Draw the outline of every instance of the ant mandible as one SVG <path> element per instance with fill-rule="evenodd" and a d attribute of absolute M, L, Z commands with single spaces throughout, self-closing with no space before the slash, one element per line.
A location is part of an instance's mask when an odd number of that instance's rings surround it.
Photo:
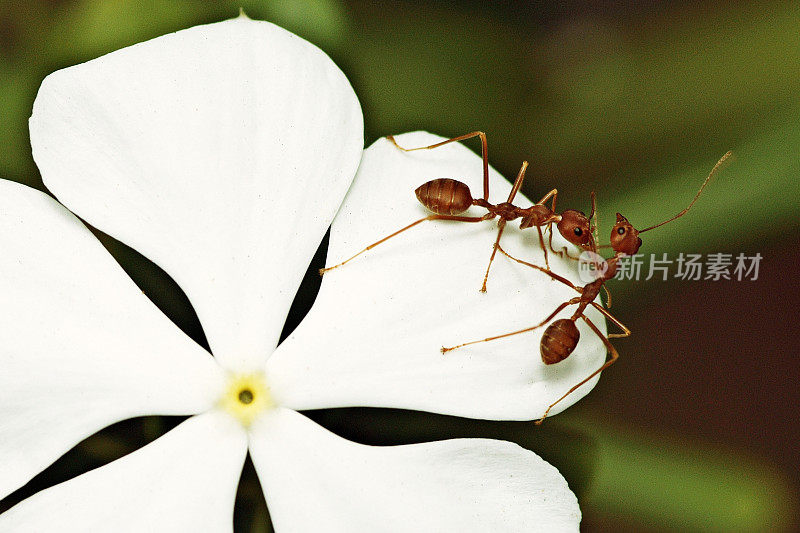
<path fill-rule="evenodd" d="M 512 332 L 441 349 L 442 353 L 473 344 L 495 340 L 535 330 L 547 324 L 567 306 L 577 304 L 578 306 L 570 318 L 556 320 L 545 329 L 540 342 L 540 354 L 545 365 L 557 364 L 567 358 L 575 350 L 580 338 L 580 333 L 576 325 L 577 319 L 582 319 L 604 344 L 610 356 L 602 366 L 571 388 L 562 396 L 550 405 L 536 423 L 541 424 L 552 408 L 584 384 L 610 366 L 618 359 L 619 354 L 608 339 L 629 336 L 631 331 L 602 306 L 595 301 L 605 283 L 616 275 L 619 261 L 622 257 L 635 255 L 642 244 L 639 234 L 654 229 L 670 222 L 684 215 L 694 204 L 711 178 L 732 153 L 728 151 L 714 166 L 690 204 L 676 215 L 660 223 L 641 230 L 635 229 L 625 217 L 618 213 L 610 237 L 610 245 L 615 255 L 607 259 L 598 258 L 594 263 L 599 273 L 595 280 L 581 287 L 550 270 L 514 257 L 498 246 L 500 252 L 516 262 L 538 270 L 575 290 L 579 295 L 559 305 L 550 315 L 537 325 Z M 592 306 L 622 330 L 622 333 L 603 335 L 599 328 L 583 313 L 588 306 Z M 594 193 L 592 193 L 592 211 L 595 216 L 595 229 L 597 225 Z M 596 244 L 591 252 L 598 253 Z"/>
<path fill-rule="evenodd" d="M 490 269 L 498 249 L 500 240 L 507 222 L 521 218 L 520 229 L 536 227 L 548 270 L 549 263 L 542 230 L 542 226 L 550 230 L 549 245 L 552 251 L 560 255 L 566 252 L 556 252 L 552 247 L 552 225 L 556 224 L 559 231 L 567 241 L 585 250 L 593 250 L 594 246 L 589 217 L 577 210 L 566 210 L 560 214 L 555 213 L 558 190 L 554 189 L 547 193 L 540 201 L 528 208 L 521 208 L 512 204 L 523 183 L 528 162 L 523 162 L 506 202 L 493 204 L 488 201 L 489 193 L 488 146 L 485 133 L 477 131 L 427 146 L 408 149 L 401 147 L 391 135 L 386 138 L 398 148 L 406 152 L 436 148 L 454 142 L 480 137 L 482 148 L 483 178 L 483 198 L 474 199 L 469 188 L 465 183 L 447 178 L 439 178 L 426 182 L 415 190 L 416 197 L 426 208 L 436 214 L 424 217 L 379 240 L 342 262 L 330 267 L 320 269 L 320 274 L 342 266 L 369 250 L 405 231 L 425 221 L 434 220 L 450 220 L 462 222 L 481 222 L 499 217 L 497 236 L 480 291 L 485 292 Z M 472 205 L 484 208 L 488 211 L 484 216 L 462 216 Z M 551 207 L 543 205 L 551 199 Z"/>

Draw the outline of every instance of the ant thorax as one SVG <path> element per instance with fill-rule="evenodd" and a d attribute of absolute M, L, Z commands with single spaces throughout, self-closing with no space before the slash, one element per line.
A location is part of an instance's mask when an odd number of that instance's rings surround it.
<path fill-rule="evenodd" d="M 544 205 L 540 204 L 536 204 L 526 209 L 519 209 L 518 213 L 522 218 L 520 225 L 520 229 L 524 229 L 536 226 L 542 226 L 551 221 L 555 221 L 555 216 L 551 209 Z"/>

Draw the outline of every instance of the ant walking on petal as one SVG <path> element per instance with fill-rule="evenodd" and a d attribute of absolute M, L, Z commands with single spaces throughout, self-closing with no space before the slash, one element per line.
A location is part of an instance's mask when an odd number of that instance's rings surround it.
<path fill-rule="evenodd" d="M 450 220 L 462 222 L 481 222 L 499 217 L 497 235 L 480 291 L 485 292 L 491 266 L 499 247 L 499 243 L 507 222 L 521 218 L 520 229 L 536 227 L 548 271 L 549 263 L 542 230 L 543 226 L 550 231 L 549 242 L 550 249 L 559 255 L 566 252 L 556 252 L 552 247 L 552 225 L 554 224 L 567 241 L 585 250 L 594 250 L 594 243 L 590 227 L 590 218 L 580 211 L 567 210 L 560 214 L 555 212 L 558 190 L 554 189 L 549 192 L 537 203 L 527 208 L 518 207 L 512 203 L 523 183 L 528 162 L 523 162 L 506 202 L 493 204 L 488 201 L 489 186 L 488 146 L 485 133 L 477 131 L 423 147 L 407 149 L 400 146 L 391 135 L 386 138 L 404 152 L 432 149 L 454 142 L 480 137 L 482 148 L 483 178 L 483 197 L 475 199 L 466 183 L 447 178 L 439 178 L 426 182 L 414 191 L 420 203 L 435 214 L 421 218 L 368 246 L 351 257 L 333 266 L 320 269 L 320 275 L 344 265 L 374 247 L 423 222 L 433 220 Z M 487 213 L 482 216 L 463 216 L 472 205 L 487 209 Z M 551 199 L 551 208 L 544 204 Z"/>
<path fill-rule="evenodd" d="M 579 295 L 561 304 L 546 318 L 535 326 L 450 347 L 442 347 L 442 353 L 470 345 L 504 338 L 538 329 L 546 325 L 567 306 L 577 304 L 578 306 L 570 318 L 554 320 L 545 330 L 540 341 L 540 354 L 545 365 L 551 365 L 563 361 L 574 351 L 581 337 L 576 325 L 577 319 L 582 319 L 597 336 L 601 339 L 610 355 L 603 365 L 571 388 L 547 408 L 542 416 L 536 423 L 541 424 L 552 408 L 573 392 L 618 360 L 619 354 L 608 339 L 629 336 L 632 332 L 600 304 L 595 301 L 605 283 L 616 275 L 619 260 L 623 257 L 636 254 L 642 244 L 639 234 L 657 228 L 682 216 L 692 207 L 709 181 L 723 163 L 732 155 L 728 151 L 714 166 L 690 204 L 676 215 L 660 223 L 641 230 L 635 229 L 625 217 L 618 213 L 610 237 L 610 245 L 615 255 L 605 260 L 597 254 L 597 245 L 593 249 L 593 260 L 598 273 L 595 280 L 581 287 L 546 268 L 515 258 L 498 246 L 499 251 L 516 262 L 538 270 L 575 290 Z M 623 331 L 620 333 L 603 335 L 599 328 L 583 313 L 588 306 L 593 307 Z M 595 229 L 597 225 L 594 193 L 592 193 L 592 211 L 595 216 Z"/>

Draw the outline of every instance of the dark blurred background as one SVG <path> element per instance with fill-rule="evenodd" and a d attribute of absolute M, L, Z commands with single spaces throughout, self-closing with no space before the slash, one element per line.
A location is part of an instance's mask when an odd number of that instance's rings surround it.
<path fill-rule="evenodd" d="M 490 163 L 512 177 L 524 158 L 531 162 L 524 191 L 532 199 L 557 186 L 560 206 L 588 210 L 589 191 L 597 191 L 604 241 L 618 210 L 640 228 L 664 220 L 686 206 L 715 161 L 729 149 L 736 153 L 686 217 L 646 234 L 641 252 L 676 259 L 679 253 L 762 254 L 757 281 L 612 280 L 613 313 L 634 331 L 633 337 L 615 341 L 622 357 L 583 401 L 545 424 L 485 422 L 393 410 L 347 409 L 307 413 L 314 419 L 353 441 L 382 445 L 464 436 L 483 436 L 513 440 L 545 457 L 562 471 L 581 500 L 585 531 L 798 531 L 800 363 L 795 352 L 800 342 L 796 314 L 800 298 L 794 270 L 800 262 L 800 179 L 800 4 L 791 2 L 631 1 L 604 2 L 580 0 L 556 2 L 412 1 L 382 3 L 347 0 L 276 1 L 124 0 L 0 1 L 0 177 L 43 188 L 29 149 L 27 120 L 40 81 L 52 71 L 167 32 L 236 16 L 241 5 L 251 17 L 275 22 L 320 46 L 344 69 L 360 97 L 365 114 L 367 145 L 382 135 L 420 129 L 451 137 L 478 129 L 488 133 Z M 120 423 L 85 441 L 36 479 L 0 503 L 0 511 L 38 490 L 114 459 L 157 437 L 181 420 L 151 417 Z M 205 344 L 199 324 L 183 293 L 162 271 L 122 244 L 98 235 L 145 292 L 187 333 Z M 235 518 L 237 531 L 270 531 L 266 508 L 251 465 L 242 478 Z M 325 251 L 323 244 L 299 293 L 286 329 L 291 331 L 313 300 Z"/>

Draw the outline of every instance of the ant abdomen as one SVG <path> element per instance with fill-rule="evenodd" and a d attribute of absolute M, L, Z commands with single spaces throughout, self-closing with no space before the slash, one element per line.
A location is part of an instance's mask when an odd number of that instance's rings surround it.
<path fill-rule="evenodd" d="M 543 334 L 540 345 L 541 356 L 544 363 L 548 365 L 557 363 L 568 357 L 573 351 L 577 345 L 580 337 L 580 334 L 573 320 L 567 319 L 558 319 L 548 326 Z"/>
<path fill-rule="evenodd" d="M 441 178 L 428 181 L 416 189 L 415 193 L 418 199 L 426 208 L 435 213 L 441 215 L 457 215 L 466 211 L 473 204 L 473 200 L 469 187 L 465 184 L 459 181 L 447 178 Z"/>

